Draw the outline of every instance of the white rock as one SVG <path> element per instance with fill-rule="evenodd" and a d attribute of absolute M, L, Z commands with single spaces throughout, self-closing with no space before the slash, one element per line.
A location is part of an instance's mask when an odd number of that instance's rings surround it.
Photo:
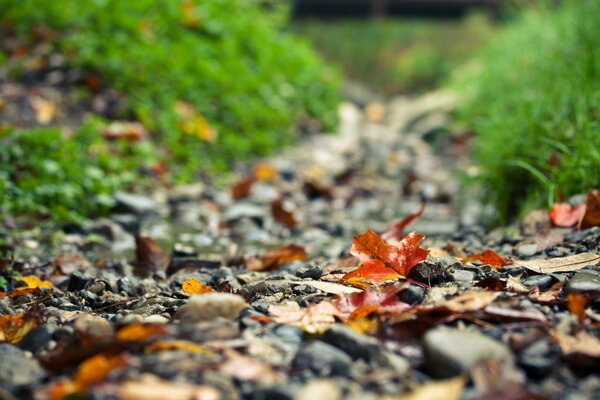
<path fill-rule="evenodd" d="M 174 318 L 181 321 L 192 322 L 208 321 L 219 317 L 231 320 L 235 320 L 241 311 L 248 306 L 241 296 L 227 293 L 211 293 L 191 297 L 188 303 L 180 307 L 175 314 Z"/>

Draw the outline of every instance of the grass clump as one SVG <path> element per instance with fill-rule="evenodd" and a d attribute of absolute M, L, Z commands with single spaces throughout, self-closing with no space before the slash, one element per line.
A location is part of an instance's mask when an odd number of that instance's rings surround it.
<path fill-rule="evenodd" d="M 225 170 L 236 160 L 266 153 L 294 139 L 297 125 L 305 118 L 320 120 L 327 129 L 335 125 L 338 96 L 338 78 L 336 72 L 326 66 L 304 41 L 284 31 L 287 18 L 287 7 L 278 2 L 247 0 L 92 0 L 88 1 L 68 0 L 43 1 L 31 0 L 3 0 L 0 5 L 0 19 L 27 42 L 43 40 L 68 57 L 69 65 L 98 73 L 104 83 L 126 94 L 128 107 L 136 118 L 140 120 L 153 132 L 156 142 L 164 147 L 172 171 L 179 181 L 192 181 L 199 169 Z"/>
<path fill-rule="evenodd" d="M 560 8 L 540 7 L 529 10 L 511 24 L 482 52 L 478 62 L 453 82 L 467 96 L 460 110 L 461 118 L 477 132 L 476 155 L 482 171 L 477 179 L 483 186 L 488 199 L 495 207 L 494 218 L 504 220 L 535 207 L 543 207 L 600 184 L 600 47 L 597 42 L 600 32 L 600 3 L 594 0 L 566 1 Z"/>
<path fill-rule="evenodd" d="M 348 19 L 337 21 L 304 20 L 294 23 L 295 31 L 307 37 L 328 60 L 339 64 L 347 76 L 358 81 L 367 82 L 377 90 L 385 94 L 411 93 L 434 88 L 444 80 L 454 68 L 461 64 L 485 43 L 494 31 L 494 26 L 489 18 L 482 14 L 471 14 L 460 20 L 428 20 L 389 18 L 385 19 Z"/>

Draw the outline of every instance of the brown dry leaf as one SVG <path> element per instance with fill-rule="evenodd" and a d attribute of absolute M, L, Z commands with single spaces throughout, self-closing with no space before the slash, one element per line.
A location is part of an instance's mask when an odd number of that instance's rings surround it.
<path fill-rule="evenodd" d="M 241 354 L 231 349 L 225 349 L 226 360 L 219 365 L 219 371 L 224 374 L 235 378 L 242 381 L 246 381 L 269 385 L 280 384 L 286 381 L 286 375 L 280 372 L 276 371 L 267 363 Z"/>
<path fill-rule="evenodd" d="M 567 294 L 567 306 L 570 312 L 577 317 L 580 322 L 584 321 L 586 318 L 586 310 L 588 303 L 588 298 L 582 294 L 572 293 Z"/>
<path fill-rule="evenodd" d="M 76 271 L 80 271 L 88 269 L 93 267 L 90 261 L 86 259 L 83 255 L 75 253 L 64 253 L 57 256 L 53 261 L 54 271 L 65 275 L 69 275 Z"/>
<path fill-rule="evenodd" d="M 0 316 L 0 342 L 5 341 L 12 344 L 17 344 L 24 338 L 26 334 L 38 325 L 42 321 L 37 316 L 25 313 L 13 315 L 4 315 Z"/>
<path fill-rule="evenodd" d="M 0 292 L 0 298 L 7 296 L 11 298 L 17 298 L 23 296 L 28 296 L 30 295 L 36 297 L 40 295 L 42 293 L 39 287 L 35 288 L 32 288 L 16 289 L 10 292 Z"/>
<path fill-rule="evenodd" d="M 589 252 L 584 252 L 576 255 L 549 259 L 537 259 L 525 261 L 519 260 L 515 260 L 515 264 L 519 265 L 536 272 L 546 274 L 560 272 L 570 272 L 578 270 L 586 266 L 600 264 L 600 255 Z"/>
<path fill-rule="evenodd" d="M 279 223 L 289 228 L 293 228 L 298 224 L 293 214 L 285 209 L 283 204 L 283 200 L 281 198 L 271 202 L 271 212 L 274 219 Z"/>
<path fill-rule="evenodd" d="M 501 293 L 500 292 L 480 290 L 467 290 L 460 295 L 449 300 L 439 305 L 443 306 L 449 310 L 455 312 L 463 312 L 480 310 L 491 304 Z"/>
<path fill-rule="evenodd" d="M 303 191 L 309 199 L 324 198 L 329 200 L 333 199 L 334 195 L 334 190 L 332 187 L 326 186 L 318 182 L 313 180 L 308 180 L 303 185 Z"/>
<path fill-rule="evenodd" d="M 199 344 L 189 341 L 185 340 L 166 340 L 153 343 L 144 347 L 144 353 L 151 353 L 165 351 L 181 351 L 194 354 L 203 354 L 207 352 L 207 349 L 203 346 Z"/>
<path fill-rule="evenodd" d="M 271 181 L 275 180 L 279 176 L 279 172 L 271 165 L 265 162 L 259 162 L 254 164 L 252 168 L 253 170 L 253 174 L 256 179 L 260 181 Z"/>
<path fill-rule="evenodd" d="M 394 400 L 460 400 L 462 396 L 467 380 L 465 377 L 459 376 L 459 377 L 446 380 L 430 382 L 418 387 L 410 394 L 394 398 Z"/>
<path fill-rule="evenodd" d="M 268 252 L 260 258 L 260 263 L 255 263 L 248 265 L 248 269 L 252 271 L 272 271 L 288 263 L 295 261 L 303 261 L 307 259 L 307 254 L 303 247 L 295 244 L 292 244 L 274 249 Z"/>
<path fill-rule="evenodd" d="M 273 305 L 269 306 L 269 312 L 276 322 L 299 327 L 309 333 L 319 333 L 324 331 L 336 322 L 334 316 L 338 312 L 337 308 L 329 302 L 324 301 L 315 305 L 311 305 L 305 308 L 301 308 L 296 302 L 283 305 Z"/>
<path fill-rule="evenodd" d="M 136 250 L 136 258 L 134 263 L 137 275 L 146 276 L 158 271 L 164 271 L 167 267 L 169 263 L 169 258 L 156 241 L 149 237 L 145 236 L 135 236 Z"/>
<path fill-rule="evenodd" d="M 565 282 L 558 282 L 549 289 L 543 292 L 540 292 L 539 288 L 535 287 L 528 296 L 530 300 L 540 303 L 551 304 L 561 302 L 560 298 Z"/>
<path fill-rule="evenodd" d="M 167 333 L 167 329 L 164 325 L 154 324 L 147 324 L 137 323 L 135 324 L 128 325 L 119 330 L 116 336 L 117 341 L 121 343 L 136 342 L 144 342 L 154 338 L 162 337 Z"/>
<path fill-rule="evenodd" d="M 556 331 L 552 333 L 553 338 L 557 341 L 564 354 L 568 355 L 575 354 L 582 354 L 591 357 L 600 358 L 600 339 L 584 331 L 580 331 L 574 335 L 567 335 Z"/>
<path fill-rule="evenodd" d="M 541 252 L 549 248 L 562 243 L 564 239 L 563 229 L 549 229 L 551 230 L 537 232 L 534 237 L 534 240 L 537 246 L 537 252 Z"/>
<path fill-rule="evenodd" d="M 139 122 L 117 121 L 113 121 L 102 130 L 102 137 L 107 140 L 112 141 L 120 140 L 130 142 L 134 142 L 139 141 L 148 137 L 148 133 L 143 124 Z"/>
<path fill-rule="evenodd" d="M 233 200 L 238 200 L 246 198 L 250 196 L 252 187 L 256 180 L 257 179 L 253 176 L 246 178 L 241 180 L 232 186 L 231 191 L 231 196 Z"/>
<path fill-rule="evenodd" d="M 530 292 L 530 289 L 522 283 L 520 279 L 516 277 L 512 276 L 509 275 L 506 284 L 506 289 L 509 291 L 516 293 L 526 293 Z"/>
<path fill-rule="evenodd" d="M 197 295 L 216 292 L 212 287 L 201 282 L 193 278 L 185 281 L 182 285 L 182 291 L 188 294 L 193 295 Z"/>
<path fill-rule="evenodd" d="M 38 96 L 30 97 L 30 102 L 33 108 L 35 114 L 35 118 L 38 123 L 45 125 L 51 122 L 57 110 L 56 103 Z"/>
<path fill-rule="evenodd" d="M 505 320 L 534 321 L 542 323 L 546 323 L 547 319 L 546 315 L 536 307 L 526 307 L 512 306 L 491 304 L 486 306 L 484 310 L 485 314 Z"/>
<path fill-rule="evenodd" d="M 27 275 L 29 276 L 22 276 L 18 278 L 18 280 L 23 282 L 28 286 L 22 287 L 18 287 L 21 288 L 45 288 L 49 289 L 53 288 L 53 284 L 50 281 L 42 280 L 36 276 L 32 275 Z"/>
<path fill-rule="evenodd" d="M 600 226 L 600 191 L 596 190 L 593 190 L 588 193 L 587 197 L 586 206 L 586 210 L 581 221 L 580 228 L 585 229 L 596 226 Z"/>
<path fill-rule="evenodd" d="M 119 392 L 118 398 L 122 400 L 180 400 L 184 399 L 189 400 L 222 400 L 221 392 L 217 389 L 213 387 L 205 385 L 194 385 L 184 384 L 180 382 L 175 383 L 163 380 L 153 375 L 147 374 L 143 374 L 134 381 L 126 381 L 119 385 Z"/>

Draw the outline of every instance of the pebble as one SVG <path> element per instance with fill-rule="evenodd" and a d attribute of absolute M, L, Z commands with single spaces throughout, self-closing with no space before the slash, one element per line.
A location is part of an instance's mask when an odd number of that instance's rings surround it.
<path fill-rule="evenodd" d="M 534 255 L 538 252 L 537 248 L 538 248 L 537 244 L 533 243 L 524 243 L 526 244 L 521 244 L 516 247 L 516 252 L 517 256 L 522 257 L 530 257 Z"/>
<path fill-rule="evenodd" d="M 349 355 L 335 347 L 321 341 L 316 340 L 307 345 L 299 350 L 292 362 L 293 368 L 308 369 L 320 376 L 349 376 L 353 360 Z"/>
<path fill-rule="evenodd" d="M 425 334 L 423 343 L 425 356 L 426 369 L 434 378 L 447 378 L 466 373 L 474 366 L 486 359 L 510 360 L 512 356 L 510 351 L 505 345 L 478 332 L 441 327 L 430 330 Z"/>
<path fill-rule="evenodd" d="M 230 320 L 235 320 L 241 311 L 248 306 L 242 297 L 238 295 L 226 293 L 209 293 L 211 294 L 197 295 L 190 297 L 189 302 L 179 308 L 175 314 L 174 318 L 181 321 L 194 322 L 208 321 L 219 317 Z"/>
<path fill-rule="evenodd" d="M 155 201 L 148 197 L 133 194 L 129 193 L 120 192 L 115 195 L 116 205 L 116 210 L 128 212 L 138 215 L 143 215 L 156 213 L 157 205 Z"/>
<path fill-rule="evenodd" d="M 295 275 L 300 278 L 308 278 L 316 280 L 320 279 L 323 274 L 323 269 L 318 265 L 305 265 L 295 270 Z"/>
<path fill-rule="evenodd" d="M 0 343 L 0 387 L 6 388 L 37 384 L 44 378 L 45 373 L 37 360 L 27 357 L 25 352 L 17 347 L 7 343 Z"/>
<path fill-rule="evenodd" d="M 537 378 L 540 378 L 546 376 L 552 372 L 557 364 L 560 360 L 561 354 L 560 350 L 555 344 L 551 344 L 548 340 L 539 340 L 530 345 L 519 354 L 518 359 L 519 364 L 523 366 L 527 371 L 528 373 Z"/>
<path fill-rule="evenodd" d="M 551 287 L 554 282 L 553 276 L 542 274 L 538 275 L 533 275 L 526 278 L 522 280 L 523 284 L 529 287 L 537 287 L 541 290 L 545 290 Z"/>
<path fill-rule="evenodd" d="M 408 288 L 402 291 L 398 295 L 398 299 L 403 302 L 411 305 L 416 304 L 421 304 L 424 300 L 426 293 L 426 289 L 419 285 L 411 284 Z"/>
<path fill-rule="evenodd" d="M 417 281 L 430 285 L 436 285 L 444 283 L 449 281 L 452 279 L 446 268 L 439 263 L 426 261 L 416 265 L 408 275 L 408 277 Z"/>
<path fill-rule="evenodd" d="M 295 400 L 315 400 L 319 399 L 336 400 L 342 400 L 343 393 L 340 386 L 335 381 L 320 379 L 308 382 L 298 393 L 295 398 Z"/>
<path fill-rule="evenodd" d="M 67 291 L 77 291 L 84 290 L 90 283 L 91 279 L 87 277 L 82 273 L 78 271 L 74 271 L 71 275 L 68 282 Z"/>
<path fill-rule="evenodd" d="M 19 344 L 19 347 L 23 350 L 29 351 L 35 354 L 39 351 L 45 349 L 49 342 L 54 339 L 54 333 L 56 329 L 56 326 L 45 323 L 40 325 L 39 325 L 27 333 L 27 335 L 23 338 Z"/>
<path fill-rule="evenodd" d="M 466 285 L 471 286 L 474 280 L 475 280 L 476 274 L 475 272 L 461 269 L 454 269 L 449 272 L 453 280 L 454 281 L 463 285 Z"/>
<path fill-rule="evenodd" d="M 376 339 L 359 333 L 350 327 L 341 324 L 337 324 L 327 330 L 324 334 L 322 340 L 327 343 L 336 347 L 343 351 L 355 360 L 362 359 L 370 362 L 383 361 L 382 350 Z"/>
<path fill-rule="evenodd" d="M 570 294 L 570 293 L 581 294 L 592 297 L 600 297 L 600 273 L 594 270 L 580 270 L 568 281 L 564 288 L 565 293 Z"/>

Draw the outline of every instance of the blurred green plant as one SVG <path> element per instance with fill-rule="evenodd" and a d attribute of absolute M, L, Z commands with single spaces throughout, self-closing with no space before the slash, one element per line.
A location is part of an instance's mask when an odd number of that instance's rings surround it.
<path fill-rule="evenodd" d="M 494 32 L 494 25 L 488 17 L 482 14 L 472 14 L 460 20 L 377 19 L 329 21 L 309 20 L 296 22 L 293 26 L 296 32 L 307 37 L 322 54 L 330 61 L 338 64 L 348 77 L 359 81 L 366 82 L 382 93 L 390 95 L 401 93 L 412 93 L 434 88 L 446 78 L 455 67 L 465 62 Z"/>
<path fill-rule="evenodd" d="M 494 219 L 500 222 L 535 207 L 548 207 L 555 201 L 600 186 L 600 48 L 597 41 L 600 36 L 600 2 L 593 0 L 564 1 L 560 7 L 537 5 L 517 18 L 483 50 L 477 62 L 464 69 L 451 84 L 466 96 L 459 110 L 460 118 L 477 133 L 476 155 L 482 171 L 475 180 L 483 186 L 488 201 L 495 206 Z"/>
<path fill-rule="evenodd" d="M 156 141 L 166 149 L 171 171 L 179 182 L 193 180 L 199 170 L 225 170 L 236 160 L 264 154 L 295 139 L 299 122 L 309 118 L 321 121 L 325 129 L 331 129 L 336 124 L 338 96 L 338 73 L 325 65 L 306 42 L 284 30 L 289 8 L 282 2 L 263 0 L 91 0 L 87 1 L 69 0 L 40 1 L 34 0 L 3 0 L 0 4 L 0 20 L 30 42 L 44 40 L 67 56 L 71 66 L 80 67 L 98 74 L 104 83 L 125 93 L 129 108 L 155 136 Z"/>

